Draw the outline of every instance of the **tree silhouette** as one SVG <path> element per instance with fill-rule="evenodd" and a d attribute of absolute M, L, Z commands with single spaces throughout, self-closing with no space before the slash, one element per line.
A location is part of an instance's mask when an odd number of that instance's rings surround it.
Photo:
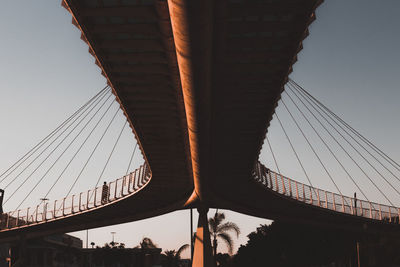
<path fill-rule="evenodd" d="M 229 232 L 233 232 L 236 233 L 236 236 L 239 237 L 240 231 L 239 227 L 234 223 L 232 222 L 228 222 L 222 223 L 225 219 L 225 217 L 224 213 L 220 213 L 216 212 L 214 216 L 215 217 L 209 218 L 209 228 L 211 237 L 213 244 L 213 250 L 214 256 L 217 255 L 218 239 L 220 239 L 224 241 L 228 249 L 229 254 L 232 254 L 233 250 L 233 241 L 231 236 Z"/>
<path fill-rule="evenodd" d="M 275 221 L 270 225 L 262 225 L 255 231 L 248 235 L 249 240 L 246 245 L 241 246 L 234 258 L 234 266 L 280 266 L 284 267 L 289 266 L 326 266 L 332 264 L 337 264 L 334 266 L 353 266 L 354 262 L 356 240 L 360 238 L 360 234 L 349 230 L 313 225 L 307 225 L 294 222 L 289 222 Z"/>
<path fill-rule="evenodd" d="M 181 254 L 184 250 L 188 248 L 190 246 L 187 244 L 183 244 L 177 251 L 175 250 L 168 250 L 164 251 L 163 256 L 165 260 L 166 266 L 167 267 L 179 267 L 179 262 L 181 258 Z"/>
<path fill-rule="evenodd" d="M 140 243 L 138 247 L 142 248 L 143 249 L 148 249 L 157 248 L 157 245 L 152 241 L 153 240 L 147 237 L 144 237 Z"/>

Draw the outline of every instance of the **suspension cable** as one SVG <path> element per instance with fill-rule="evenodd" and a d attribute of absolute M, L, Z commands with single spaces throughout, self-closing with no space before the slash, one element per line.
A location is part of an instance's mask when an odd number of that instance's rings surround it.
<path fill-rule="evenodd" d="M 118 137 L 115 142 L 110 154 L 109 155 L 107 160 L 97 181 L 94 187 L 96 189 L 98 185 L 98 184 L 101 179 L 108 164 L 118 143 L 127 123 L 127 121 L 125 121 L 125 122 L 118 136 Z M 96 191 L 92 191 L 92 193 L 89 198 L 89 200 L 90 202 L 92 198 L 95 192 Z"/>
<path fill-rule="evenodd" d="M 79 179 L 84 170 L 91 159 L 93 155 L 97 149 L 102 140 L 115 118 L 118 113 L 119 109 L 120 111 L 119 106 L 111 120 L 107 126 L 101 137 L 97 143 L 95 147 L 87 160 L 84 165 L 80 172 L 74 181 L 67 194 L 66 193 L 66 197 L 70 194 L 72 190 L 76 183 Z"/>
<path fill-rule="evenodd" d="M 272 147 L 269 140 L 268 136 L 266 136 L 266 139 L 270 150 L 275 164 L 278 172 L 281 175 L 280 169 L 277 162 L 275 155 L 272 149 Z"/>
<path fill-rule="evenodd" d="M 311 187 L 315 192 L 315 189 L 304 167 L 290 139 L 280 119 L 279 118 L 278 114 L 275 111 L 275 114 L 280 125 L 292 149 L 304 173 Z"/>
<path fill-rule="evenodd" d="M 318 132 L 312 124 L 299 107 L 295 102 L 291 96 L 285 91 L 285 92 L 296 107 L 314 131 L 325 146 L 328 150 L 341 167 L 342 169 L 347 175 L 353 183 L 358 189 L 366 199 L 368 202 L 369 200 L 366 195 L 361 189 L 355 181 L 351 174 L 349 173 L 342 163 L 335 154 L 326 142 Z M 330 133 L 328 130 L 309 109 L 304 103 L 301 99 L 299 99 L 311 114 L 328 133 Z M 332 181 L 335 185 L 337 187 L 336 182 Z M 289 86 L 287 87 L 291 90 L 293 89 Z M 295 94 L 298 99 L 299 97 Z M 343 194 L 339 191 L 341 195 Z M 333 135 L 332 138 L 334 138 Z"/>
<path fill-rule="evenodd" d="M 101 96 L 105 91 L 108 87 L 109 86 L 106 86 L 98 93 L 88 101 L 68 118 L 48 135 L 32 148 L 24 155 L 19 159 L 0 175 L 0 177 L 4 176 L 2 180 L 0 180 L 0 184 L 1 183 L 8 177 L 20 166 L 27 160 L 37 151 L 49 140 L 55 135 L 66 125 L 78 114 L 84 109 L 86 108 L 84 112 L 88 109 L 86 107 L 92 105 L 92 101 L 93 102 L 97 101 L 97 98 Z M 10 172 L 6 175 L 4 175 L 8 172 Z M 15 168 L 12 170 L 10 169 Z"/>
<path fill-rule="evenodd" d="M 131 155 L 129 163 L 127 168 L 126 175 L 128 175 L 132 161 L 135 154 L 136 149 L 138 145 L 138 144 L 137 142 L 134 148 L 133 153 Z"/>
<path fill-rule="evenodd" d="M 327 107 L 309 93 L 303 88 L 295 82 L 293 80 L 289 80 L 296 86 L 296 89 L 301 91 L 306 95 L 329 113 L 347 128 L 371 148 L 391 165 L 399 171 L 400 164 L 398 163 L 377 147 L 370 141 L 360 133 L 357 131 L 337 115 Z M 344 130 L 346 133 L 354 139 L 348 132 Z M 339 125 L 336 121 L 334 122 Z M 364 148 L 367 152 L 369 151 Z M 398 166 L 393 166 L 396 165 Z"/>
<path fill-rule="evenodd" d="M 313 146 L 308 139 L 298 123 L 284 101 L 282 97 L 281 100 L 281 101 L 287 111 L 304 138 L 313 152 L 316 157 L 327 174 L 334 185 L 336 189 L 337 189 L 341 196 L 343 196 L 342 192 L 341 191 L 334 180 L 332 176 L 328 170 L 320 157 Z M 314 131 L 316 130 L 312 127 L 314 130 Z"/>
<path fill-rule="evenodd" d="M 77 117 L 76 117 L 72 123 L 66 128 L 48 145 L 46 147 L 42 152 L 38 155 L 20 172 L 19 172 L 17 176 L 5 186 L 5 189 L 9 187 L 13 182 L 15 182 L 18 177 L 28 168 L 41 156 L 44 152 L 68 130 L 84 113 L 82 113 Z M 18 192 L 18 190 L 36 171 L 52 154 L 66 139 L 80 124 L 93 109 L 99 102 L 97 102 L 95 106 L 93 106 L 90 110 L 78 123 L 56 146 L 46 157 L 33 171 L 17 189 Z M 101 99 L 105 96 L 104 94 Z"/>
<path fill-rule="evenodd" d="M 343 128 L 343 126 L 333 119 L 330 114 L 320 107 L 323 104 L 320 104 L 316 103 L 316 106 L 329 118 L 342 130 L 355 142 L 366 152 L 374 159 L 387 171 L 398 181 L 400 182 L 400 178 L 395 174 L 384 164 L 367 149 L 358 140 L 354 138 L 354 136 L 350 134 L 347 130 Z M 381 173 L 374 167 L 373 167 L 365 157 L 350 143 L 343 137 L 353 148 L 353 149 L 357 151 L 360 156 L 364 158 L 364 160 L 368 162 L 373 169 L 384 179 L 385 179 Z M 310 97 L 308 96 L 311 95 L 307 92 L 302 90 L 299 93 L 303 92 L 309 99 L 313 101 L 313 104 L 315 101 Z M 398 170 L 400 170 L 398 168 L 389 162 L 392 166 Z M 333 114 L 338 118 L 340 119 L 337 115 L 332 112 L 331 113 Z M 382 157 L 381 153 L 380 155 L 376 150 L 373 150 L 377 153 Z M 299 89 L 295 87 L 294 88 L 298 91 L 300 90 Z M 384 157 L 384 160 L 388 161 Z M 352 133 L 354 134 L 355 129 Z M 361 139 L 361 141 L 366 142 Z M 349 127 L 344 126 L 347 128 Z"/>
<path fill-rule="evenodd" d="M 62 171 L 53 184 L 49 189 L 46 194 L 44 198 L 47 198 L 49 194 L 65 172 L 76 157 L 88 140 L 98 126 L 109 110 L 114 103 L 114 100 L 112 100 L 110 104 L 109 104 L 107 108 L 100 117 L 97 121 L 96 123 L 79 147 Z M 103 104 L 102 106 L 106 103 L 111 96 L 111 93 L 110 95 Z M 98 114 L 97 113 L 102 107 L 100 107 L 94 115 Z M 90 118 L 91 121 L 94 117 L 94 116 Z"/>
<path fill-rule="evenodd" d="M 393 186 L 382 174 L 381 172 L 374 167 L 368 159 L 364 157 L 360 151 L 356 148 L 339 132 L 335 129 L 336 132 L 352 147 L 362 159 L 366 161 L 366 162 L 384 181 L 399 195 L 400 195 L 400 191 Z"/>
<path fill-rule="evenodd" d="M 389 203 L 393 206 L 395 205 L 390 201 L 390 200 L 383 192 L 375 183 L 371 178 L 361 167 L 348 152 L 332 134 L 315 116 L 316 119 L 332 138 L 351 160 L 360 170 L 374 186 Z M 312 106 L 314 110 L 316 110 L 321 117 L 340 135 L 344 138 L 345 141 L 349 143 L 345 137 L 319 112 L 314 106 Z M 364 197 L 369 201 L 365 194 L 361 191 Z M 290 90 L 299 98 L 294 92 L 291 87 Z M 311 105 L 311 104 L 308 100 L 307 102 Z M 303 101 L 302 100 L 303 105 L 305 105 Z M 313 113 L 309 110 L 312 115 Z M 358 186 L 356 187 L 360 190 Z M 307 99 L 303 97 L 303 98 L 307 100 Z M 348 173 L 347 170 L 346 173 Z"/>
<path fill-rule="evenodd" d="M 69 148 L 83 131 L 89 124 L 91 121 L 96 115 L 100 109 L 101 109 L 111 96 L 111 94 L 110 94 L 103 103 L 82 128 L 75 137 L 67 146 L 61 154 L 53 164 L 47 171 L 40 179 L 30 191 L 20 203 L 17 208 L 18 209 L 34 190 L 40 183 L 44 178 L 50 170 L 57 162 L 61 157 Z M 106 95 L 103 95 L 100 99 L 82 119 L 74 127 L 63 139 L 36 168 L 23 182 L 20 186 L 16 189 L 4 203 L 5 204 L 7 203 L 9 199 L 11 199 L 28 180 L 36 171 L 63 142 L 80 124 L 100 102 L 104 97 Z M 47 198 L 47 194 L 46 196 L 43 198 Z"/>
<path fill-rule="evenodd" d="M 127 125 L 127 121 L 125 121 L 125 122 L 118 136 L 118 137 L 115 142 L 110 154 L 109 155 L 107 160 L 98 179 L 94 188 L 96 188 L 104 173 L 106 168 L 107 167 L 110 160 L 119 141 L 124 129 L 125 129 L 126 125 Z"/>

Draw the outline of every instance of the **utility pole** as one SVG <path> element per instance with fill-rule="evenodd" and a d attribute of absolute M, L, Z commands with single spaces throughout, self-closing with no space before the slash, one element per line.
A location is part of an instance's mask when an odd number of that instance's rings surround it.
<path fill-rule="evenodd" d="M 358 240 L 356 241 L 356 245 L 357 261 L 357 266 L 360 267 L 360 245 Z M 357 215 L 357 200 L 356 191 L 354 194 L 354 214 Z"/>
<path fill-rule="evenodd" d="M 190 212 L 190 232 L 191 248 L 191 265 L 193 261 L 193 246 L 194 242 L 193 237 L 193 210 L 191 207 Z"/>
<path fill-rule="evenodd" d="M 114 235 L 117 233 L 115 232 L 111 232 L 112 236 L 112 242 L 114 245 Z"/>

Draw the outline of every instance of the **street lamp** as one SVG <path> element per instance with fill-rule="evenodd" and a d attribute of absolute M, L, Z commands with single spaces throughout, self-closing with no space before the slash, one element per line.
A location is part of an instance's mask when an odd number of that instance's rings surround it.
<path fill-rule="evenodd" d="M 115 232 L 111 232 L 112 236 L 112 242 L 114 245 L 114 235 L 117 233 Z"/>

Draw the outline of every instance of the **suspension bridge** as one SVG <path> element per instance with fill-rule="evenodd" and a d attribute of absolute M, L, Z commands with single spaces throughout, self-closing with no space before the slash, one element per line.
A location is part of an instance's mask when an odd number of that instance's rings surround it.
<path fill-rule="evenodd" d="M 323 1 L 216 1 L 152 0 L 146 1 L 114 0 L 62 0 L 62 6 L 72 15 L 72 22 L 81 32 L 81 39 L 88 44 L 89 50 L 109 84 L 8 169 L 0 175 L 0 184 L 6 189 L 18 182 L 14 192 L 6 191 L 4 205 L 11 203 L 15 194 L 39 169 L 48 168 L 22 201 L 12 210 L 4 209 L 0 223 L 0 242 L 12 242 L 59 232 L 69 232 L 144 219 L 182 209 L 197 208 L 200 214 L 194 253 L 193 266 L 213 266 L 207 219 L 208 208 L 221 208 L 270 219 L 294 220 L 312 224 L 351 229 L 359 231 L 398 232 L 400 211 L 392 197 L 399 193 L 398 188 L 400 165 L 289 77 L 304 39 L 308 34 L 308 27 L 315 19 L 315 10 Z M 126 121 L 93 188 L 74 194 L 74 186 L 84 175 L 84 170 L 101 143 L 119 109 L 123 111 Z M 132 157 L 127 170 L 118 179 L 103 185 L 99 184 L 122 132 L 129 125 L 138 143 L 132 148 L 133 154 L 141 152 L 144 164 L 135 169 L 131 168 Z M 307 180 L 307 184 L 281 173 L 273 145 L 266 135 L 272 118 L 277 120 L 292 151 Z M 315 187 L 293 139 L 276 109 L 278 104 L 283 108 L 334 188 L 334 192 Z M 58 183 L 68 183 L 61 178 L 95 131 L 106 115 L 110 117 L 78 175 L 69 179 L 72 183 L 66 195 L 53 202 L 44 201 Z M 41 202 L 34 206 L 24 207 L 25 201 L 44 180 L 55 164 L 74 146 L 75 150 L 65 162 L 62 171 L 48 187 Z M 267 145 L 276 166 L 267 166 L 258 160 L 262 145 Z M 341 179 L 345 179 L 357 188 L 358 198 L 344 195 L 340 183 Z M 368 182 L 386 203 L 375 203 L 363 187 Z M 333 172 L 320 151 L 321 146 L 331 157 L 331 161 L 339 166 L 341 176 Z M 344 162 L 351 162 L 366 180 L 361 183 Z M 315 140 L 304 130 L 306 126 L 313 133 Z M 118 108 L 113 114 L 111 106 L 118 102 Z"/>

